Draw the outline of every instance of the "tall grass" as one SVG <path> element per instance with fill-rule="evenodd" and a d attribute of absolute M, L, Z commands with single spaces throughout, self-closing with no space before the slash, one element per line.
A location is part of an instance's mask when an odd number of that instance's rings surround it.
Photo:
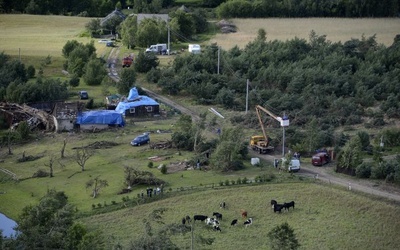
<path fill-rule="evenodd" d="M 301 249 L 389 249 L 396 248 L 400 243 L 400 239 L 397 235 L 400 229 L 400 224 L 397 219 L 397 215 L 400 211 L 399 206 L 392 205 L 383 201 L 378 201 L 346 191 L 344 189 L 309 183 L 284 183 L 215 190 L 198 193 L 189 194 L 121 210 L 116 212 L 93 216 L 81 220 L 92 229 L 101 229 L 107 238 L 116 238 L 125 245 L 143 233 L 145 228 L 142 219 L 146 218 L 156 208 L 168 208 L 163 217 L 166 224 L 181 224 L 181 218 L 187 215 L 203 214 L 211 217 L 213 212 L 218 211 L 224 215 L 220 225 L 222 232 L 215 232 L 203 222 L 196 222 L 194 228 L 194 237 L 215 238 L 211 246 L 200 245 L 196 240 L 195 249 L 269 249 L 267 234 L 272 228 L 287 221 L 295 231 L 296 236 L 302 246 Z M 294 200 L 297 206 L 293 210 L 279 214 L 272 211 L 269 202 L 273 198 L 280 202 Z M 174 242 L 182 249 L 190 249 L 191 235 L 189 234 L 173 236 Z M 255 222 L 249 227 L 244 229 L 243 220 L 240 216 L 240 209 L 245 209 Z M 219 209 L 220 201 L 226 201 L 227 209 L 223 210 Z M 229 223 L 234 219 L 239 219 L 239 224 L 232 228 Z"/>
<path fill-rule="evenodd" d="M 296 37 L 309 40 L 309 35 L 312 29 L 320 36 L 325 35 L 327 40 L 334 42 L 344 42 L 353 38 L 357 39 L 361 39 L 363 35 L 367 38 L 376 34 L 376 38 L 377 42 L 386 46 L 390 46 L 393 42 L 395 37 L 399 32 L 400 28 L 400 19 L 396 18 L 362 18 L 358 19 L 342 18 L 268 18 L 264 19 L 232 19 L 231 21 L 237 26 L 238 30 L 236 33 L 226 34 L 218 34 L 208 42 L 212 43 L 216 43 L 226 49 L 230 49 L 236 45 L 243 49 L 249 41 L 253 41 L 256 38 L 258 29 L 262 28 L 267 32 L 267 41 L 274 40 L 279 40 L 284 41 L 292 39 Z"/>

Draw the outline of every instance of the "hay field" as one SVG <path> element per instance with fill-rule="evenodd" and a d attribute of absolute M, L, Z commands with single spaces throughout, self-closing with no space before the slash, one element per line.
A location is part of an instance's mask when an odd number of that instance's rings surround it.
<path fill-rule="evenodd" d="M 0 51 L 12 56 L 17 56 L 20 52 L 22 57 L 45 57 L 49 55 L 53 58 L 56 57 L 61 57 L 63 47 L 68 40 L 76 40 L 83 43 L 88 43 L 92 39 L 88 37 L 80 37 L 80 34 L 84 32 L 85 28 L 85 24 L 89 22 L 91 18 L 45 15 L 47 16 L 33 15 L 0 15 Z"/>
<path fill-rule="evenodd" d="M 228 34 L 218 34 L 208 42 L 218 44 L 225 49 L 229 49 L 237 45 L 243 49 L 247 43 L 255 39 L 257 35 L 257 31 L 262 28 L 267 32 L 267 41 L 276 40 L 280 40 L 285 41 L 296 37 L 308 40 L 311 29 L 315 31 L 317 35 L 326 35 L 328 40 L 334 42 L 345 42 L 352 38 L 361 39 L 362 35 L 369 37 L 376 34 L 377 42 L 386 46 L 391 45 L 396 34 L 400 34 L 400 18 L 365 18 L 361 19 L 339 18 L 270 18 L 266 19 L 232 19 L 233 23 L 237 26 L 238 30 L 236 33 Z"/>

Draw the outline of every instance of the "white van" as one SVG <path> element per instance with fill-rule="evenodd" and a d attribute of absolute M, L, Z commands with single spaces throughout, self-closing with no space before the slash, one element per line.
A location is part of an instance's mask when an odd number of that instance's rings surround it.
<path fill-rule="evenodd" d="M 298 172 L 300 169 L 300 160 L 298 159 L 293 158 L 289 163 L 288 168 L 287 166 L 287 171 L 290 172 Z M 286 168 L 285 166 L 286 158 L 282 158 L 281 160 L 282 164 L 282 166 L 285 170 Z"/>

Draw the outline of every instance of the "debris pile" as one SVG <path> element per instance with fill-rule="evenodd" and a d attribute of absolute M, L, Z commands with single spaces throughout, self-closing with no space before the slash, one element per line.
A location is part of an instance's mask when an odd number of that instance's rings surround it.
<path fill-rule="evenodd" d="M 227 21 L 223 19 L 224 20 L 222 20 L 218 22 L 217 21 L 217 25 L 220 29 L 222 33 L 235 33 L 237 29 L 237 27 L 231 22 Z"/>
<path fill-rule="evenodd" d="M 150 146 L 151 149 L 165 149 L 172 148 L 172 142 L 170 141 L 162 141 L 155 143 L 151 143 Z"/>
<path fill-rule="evenodd" d="M 0 103 L 0 111 L 5 119 L 9 127 L 13 129 L 17 127 L 20 122 L 27 121 L 28 125 L 31 130 L 37 129 L 50 131 L 54 131 L 56 126 L 55 125 L 55 118 L 51 115 L 44 111 L 37 109 L 31 107 L 25 104 L 21 105 L 13 103 Z"/>

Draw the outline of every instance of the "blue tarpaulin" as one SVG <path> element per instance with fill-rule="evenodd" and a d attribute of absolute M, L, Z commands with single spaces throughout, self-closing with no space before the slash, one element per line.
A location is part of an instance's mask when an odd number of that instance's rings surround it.
<path fill-rule="evenodd" d="M 147 96 L 143 96 L 138 94 L 138 92 L 136 88 L 132 88 L 129 93 L 127 100 L 119 102 L 115 110 L 119 113 L 124 114 L 126 110 L 137 107 L 141 106 L 160 105 L 156 101 Z"/>
<path fill-rule="evenodd" d="M 77 117 L 77 124 L 98 124 L 115 125 L 124 126 L 125 124 L 123 117 L 120 113 L 113 110 L 100 110 L 96 111 L 90 111 L 79 113 Z"/>

